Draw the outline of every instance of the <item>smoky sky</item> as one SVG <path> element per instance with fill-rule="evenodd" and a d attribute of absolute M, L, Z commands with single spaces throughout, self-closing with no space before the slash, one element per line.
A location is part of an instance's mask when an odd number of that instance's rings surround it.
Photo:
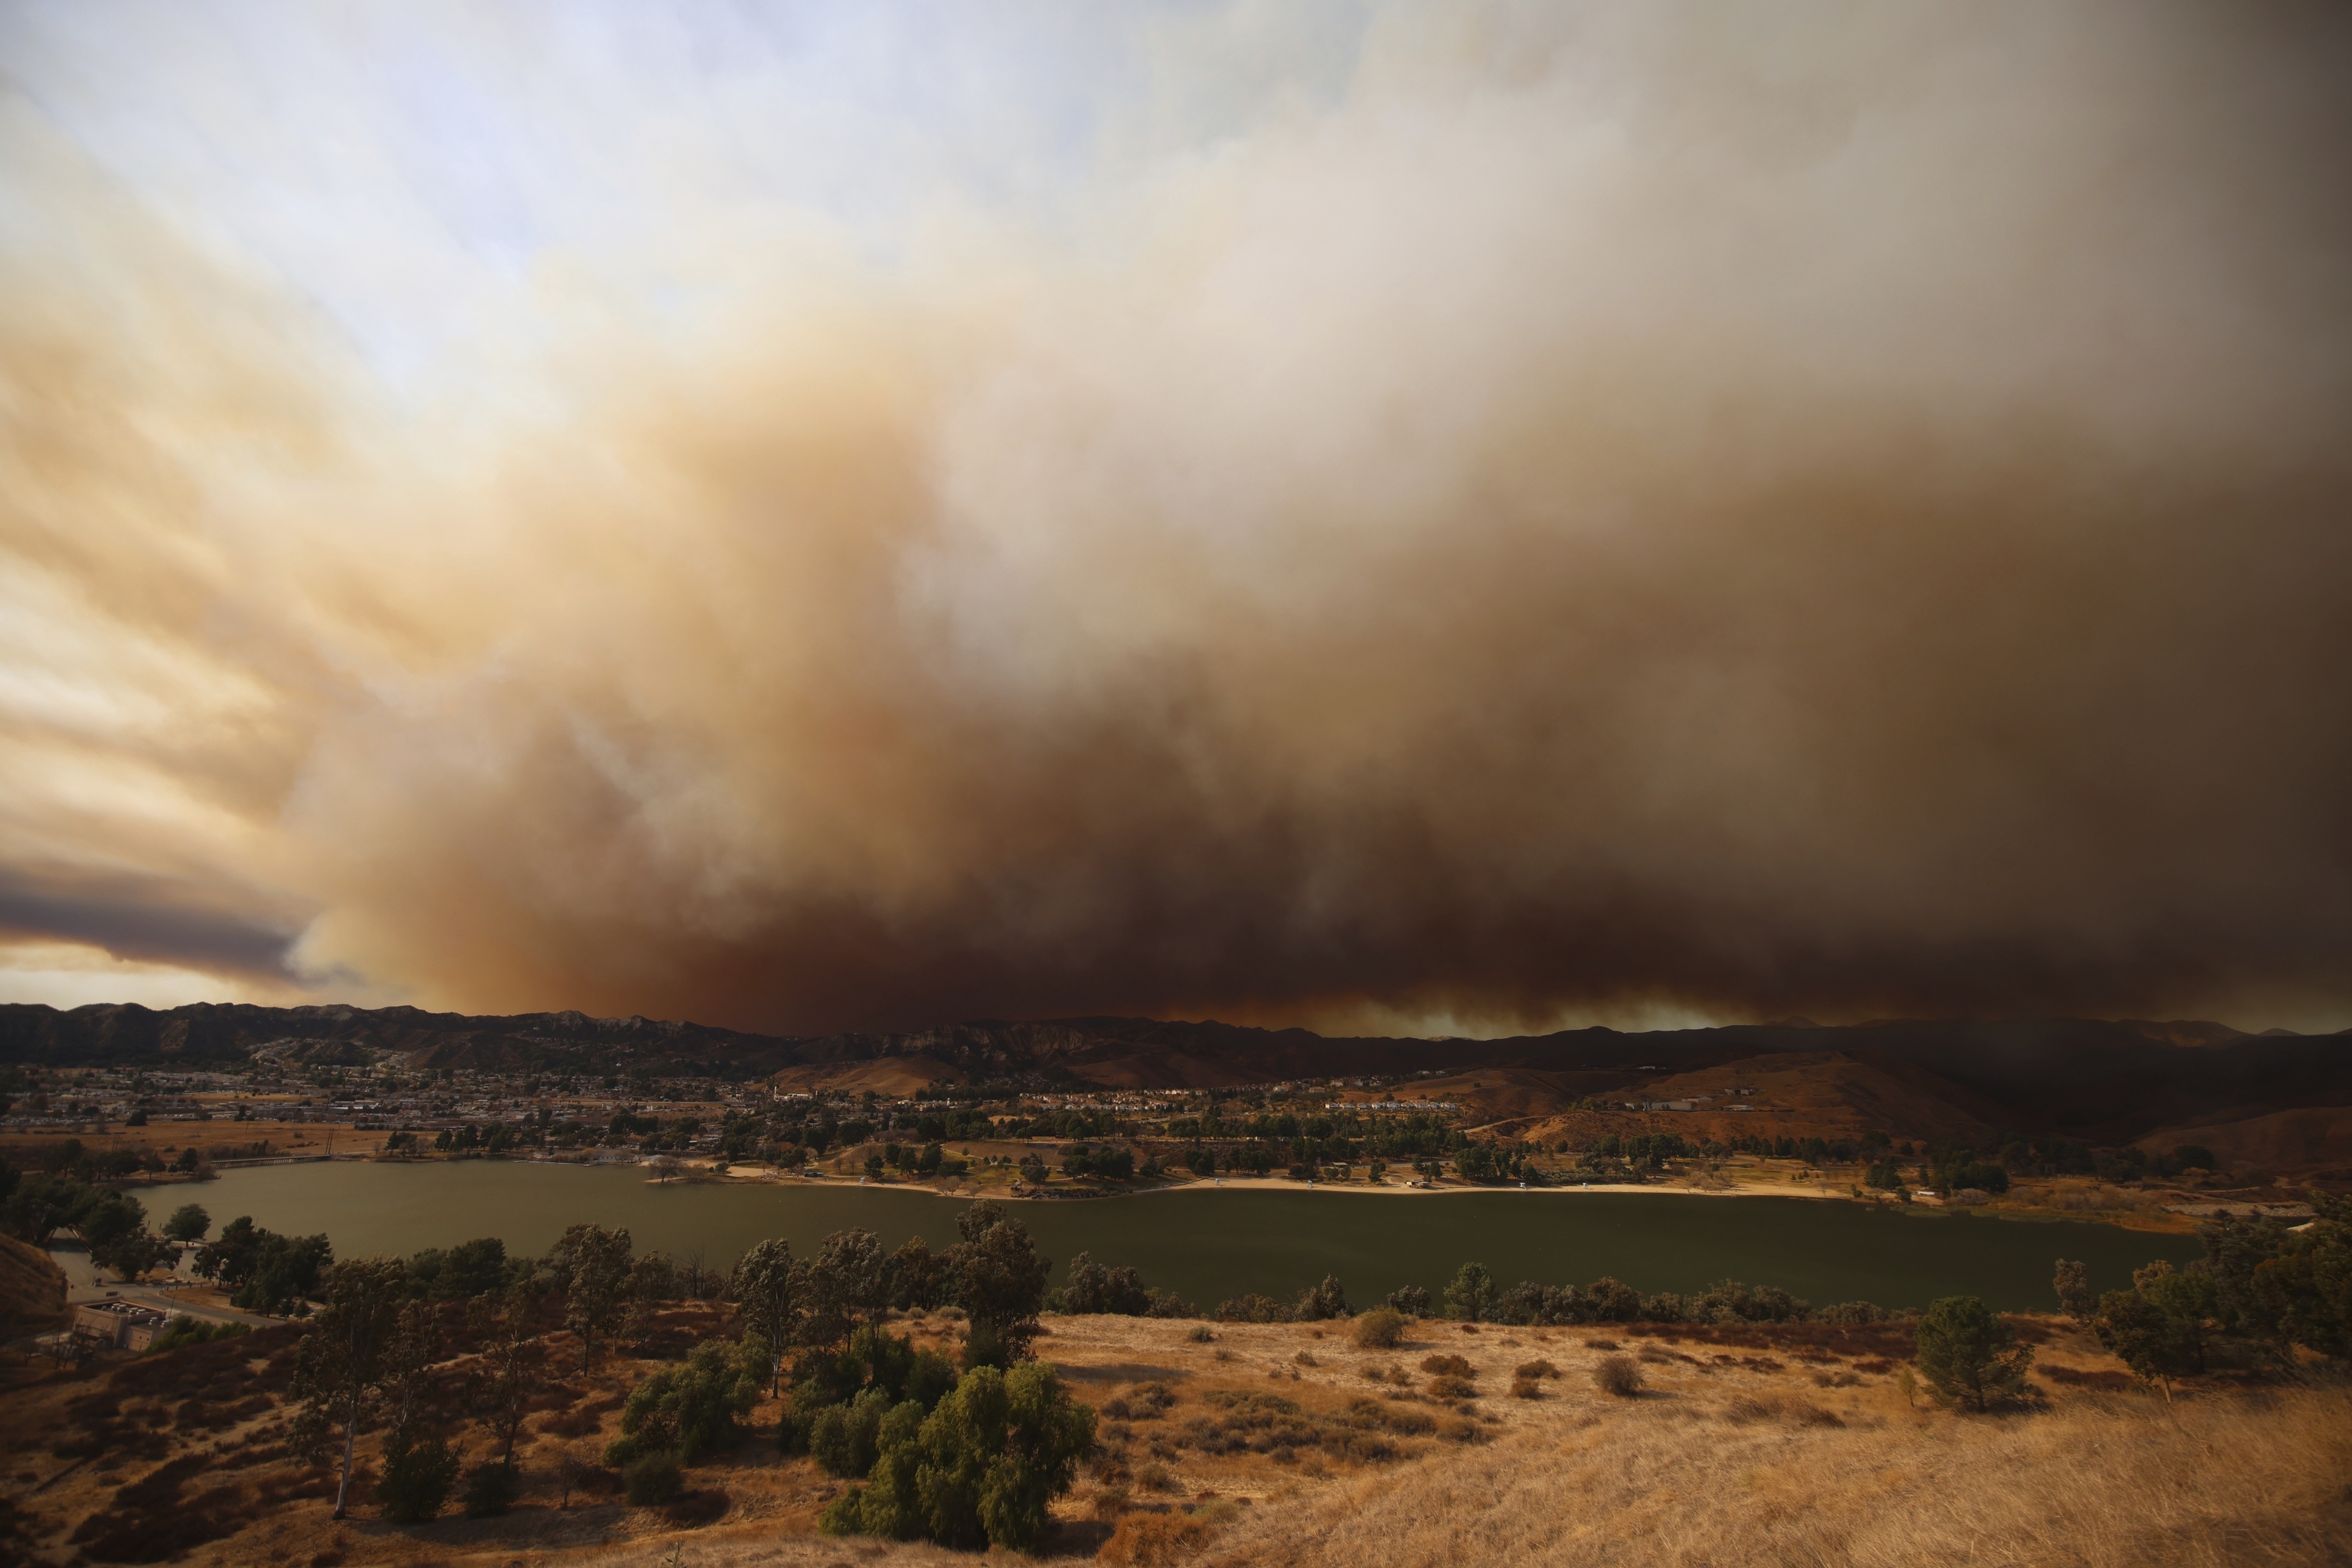
<path fill-rule="evenodd" d="M 99 30 L 70 7 L 21 7 L 0 36 L 0 936 L 185 971 L 228 994 L 646 1014 L 793 1032 L 1117 1011 L 1357 1027 L 1529 1028 L 1562 1019 L 2070 1013 L 2343 1027 L 2352 1010 L 2352 23 L 2330 8 L 1234 6 L 1100 13 L 820 6 L 657 20 L 633 11 L 202 9 Z"/>

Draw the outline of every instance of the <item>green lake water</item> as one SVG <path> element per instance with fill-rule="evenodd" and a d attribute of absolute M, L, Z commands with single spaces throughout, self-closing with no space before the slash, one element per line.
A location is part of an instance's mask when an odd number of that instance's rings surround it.
<path fill-rule="evenodd" d="M 1190 1188 L 1114 1198 L 1008 1205 L 1055 1264 L 1054 1279 L 1081 1248 L 1105 1265 L 1128 1264 L 1204 1308 L 1248 1290 L 1286 1298 L 1335 1273 L 1360 1305 L 1410 1282 L 1438 1290 L 1464 1260 L 1483 1261 L 1500 1281 L 1586 1282 L 1611 1274 L 1645 1291 L 1696 1291 L 1724 1277 L 1781 1287 L 1819 1304 L 1864 1299 L 1890 1307 L 1920 1306 L 1942 1295 L 1977 1294 L 2001 1310 L 2053 1310 L 2053 1265 L 2061 1256 L 2088 1262 L 2095 1289 L 2126 1286 L 2130 1270 L 2158 1257 L 2180 1264 L 2201 1252 L 2193 1237 L 2135 1233 L 2091 1222 L 2028 1222 L 1924 1208 L 1901 1210 L 1814 1199 L 1515 1191 L 1399 1196 L 1327 1192 Z M 201 1201 L 217 1226 L 243 1214 L 283 1234 L 327 1233 L 339 1257 L 402 1253 L 496 1235 L 515 1253 L 538 1254 L 574 1222 L 627 1227 L 638 1247 L 682 1256 L 698 1247 L 719 1268 L 755 1240 L 781 1235 L 804 1254 L 834 1229 L 862 1226 L 893 1247 L 919 1233 L 938 1251 L 953 1243 L 961 1202 L 915 1191 L 831 1183 L 781 1185 L 650 1184 L 642 1169 L 477 1161 L 410 1164 L 349 1163 L 236 1169 L 201 1187 L 171 1189 L 172 1201 Z"/>

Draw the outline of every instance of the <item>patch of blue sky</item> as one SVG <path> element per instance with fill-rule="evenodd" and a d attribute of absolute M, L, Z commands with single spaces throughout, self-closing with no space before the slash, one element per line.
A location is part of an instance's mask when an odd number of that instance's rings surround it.
<path fill-rule="evenodd" d="M 12 83 L 99 166 L 176 224 L 313 300 L 395 384 L 504 310 L 543 258 L 625 258 L 654 305 L 719 236 L 776 221 L 825 225 L 866 265 L 887 269 L 940 213 L 1052 238 L 1083 232 L 1101 207 L 1165 159 L 1246 136 L 1265 115 L 1337 100 L 1376 13 L 1353 0 L 1167 0 L 1134 5 L 872 3 L 434 5 L 320 7 L 289 3 L 30 0 L 0 11 L 0 58 Z"/>

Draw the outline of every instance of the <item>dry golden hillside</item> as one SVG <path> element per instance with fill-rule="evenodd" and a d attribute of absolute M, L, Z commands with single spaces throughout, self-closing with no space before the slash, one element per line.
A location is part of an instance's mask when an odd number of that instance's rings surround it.
<path fill-rule="evenodd" d="M 65 1275 L 45 1252 L 13 1238 L 0 1237 L 0 1340 L 50 1330 L 64 1321 L 68 1283 Z"/>
<path fill-rule="evenodd" d="M 2188 1386 L 2172 1405 L 2134 1391 L 2110 1359 L 2056 1319 L 2017 1321 L 2038 1351 L 2034 1407 L 1976 1417 L 1913 1404 L 1901 1385 L 1909 1332 L 1900 1325 L 1551 1330 L 1422 1322 L 1394 1349 L 1359 1350 L 1347 1325 L 1212 1325 L 1103 1317 L 1053 1318 L 1039 1348 L 1099 1415 L 1098 1445 L 1040 1556 L 1059 1562 L 1457 1568 L 1469 1563 L 2132 1564 L 2337 1563 L 2352 1532 L 2352 1398 L 2339 1386 Z M 775 1450 L 772 1402 L 738 1450 L 687 1472 L 691 1493 L 666 1510 L 625 1508 L 593 1462 L 613 1432 L 622 1394 L 657 1363 L 620 1357 L 580 1375 L 575 1341 L 556 1331 L 544 1395 L 524 1437 L 521 1504 L 504 1517 L 397 1527 L 376 1517 L 369 1484 L 376 1439 L 365 1440 L 353 1518 L 331 1521 L 326 1473 L 289 1454 L 281 1405 L 296 1330 L 17 1381 L 0 1468 L 13 1480 L 0 1533 L 8 1560 L 243 1563 L 854 1564 L 977 1563 L 929 1546 L 818 1536 L 815 1516 L 845 1484 Z M 661 1356 L 727 1324 L 716 1309 L 684 1306 L 662 1317 Z M 1633 1357 L 1646 1384 L 1635 1398 L 1603 1394 L 1594 1372 L 1611 1355 Z M 952 1346 L 960 1325 L 938 1313 L 897 1321 L 919 1341 Z M 565 1492 L 565 1457 L 590 1462 Z"/>
<path fill-rule="evenodd" d="M 1473 1122 L 1512 1137 L 1580 1142 L 1640 1126 L 1727 1142 L 1742 1137 L 1852 1139 L 1875 1130 L 1900 1138 L 1980 1142 L 1992 1135 L 2000 1109 L 1966 1089 L 1899 1059 L 1829 1052 L 1761 1057 L 1694 1071 L 1598 1085 L 1593 1075 L 1486 1068 L 1415 1082 L 1400 1096 L 1458 1102 Z M 1628 1100 L 1696 1100 L 1705 1096 L 1709 1109 L 1683 1112 L 1630 1112 L 1613 1108 Z M 1611 1109 L 1594 1110 L 1572 1109 L 1586 1098 Z M 1748 1111 L 1730 1110 L 1733 1103 L 1750 1105 Z"/>
<path fill-rule="evenodd" d="M 2352 1106 L 2323 1106 L 2283 1110 L 2223 1122 L 2200 1121 L 2164 1128 L 2137 1142 L 2150 1152 L 2167 1152 L 2184 1144 L 2206 1147 L 2227 1167 L 2297 1171 L 2352 1169 Z"/>
<path fill-rule="evenodd" d="M 889 1057 L 804 1064 L 783 1068 L 772 1076 L 777 1089 L 788 1092 L 812 1092 L 825 1090 L 856 1094 L 869 1090 L 887 1098 L 909 1095 L 936 1082 L 964 1082 L 962 1071 L 930 1057 Z"/>

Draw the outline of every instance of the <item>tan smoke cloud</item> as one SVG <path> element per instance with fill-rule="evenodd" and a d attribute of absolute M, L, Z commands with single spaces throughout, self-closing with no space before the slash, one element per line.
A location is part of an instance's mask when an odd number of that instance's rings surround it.
<path fill-rule="evenodd" d="M 1643 8 L 1536 24 L 1519 12 L 1412 10 L 1376 31 L 1343 100 L 1139 168 L 1072 230 L 944 222 L 887 275 L 805 224 L 669 237 L 677 257 L 712 256 L 714 309 L 687 326 L 639 309 L 586 257 L 547 260 L 530 288 L 544 351 L 484 350 L 437 402 L 392 405 L 298 305 L 139 210 L 14 104 L 4 156 L 21 181 L 0 289 L 8 636 L 0 920 L 14 933 L 287 986 L 278 954 L 333 990 L 485 1010 L 566 1005 L 799 1030 L 1102 1011 L 1496 1027 L 1584 1016 L 2193 1011 L 2340 1026 L 2352 925 L 2347 263 L 2340 25 L 2158 10 L 1902 14 L 1868 6 L 1791 28 L 1738 9 L 1662 22 Z"/>

